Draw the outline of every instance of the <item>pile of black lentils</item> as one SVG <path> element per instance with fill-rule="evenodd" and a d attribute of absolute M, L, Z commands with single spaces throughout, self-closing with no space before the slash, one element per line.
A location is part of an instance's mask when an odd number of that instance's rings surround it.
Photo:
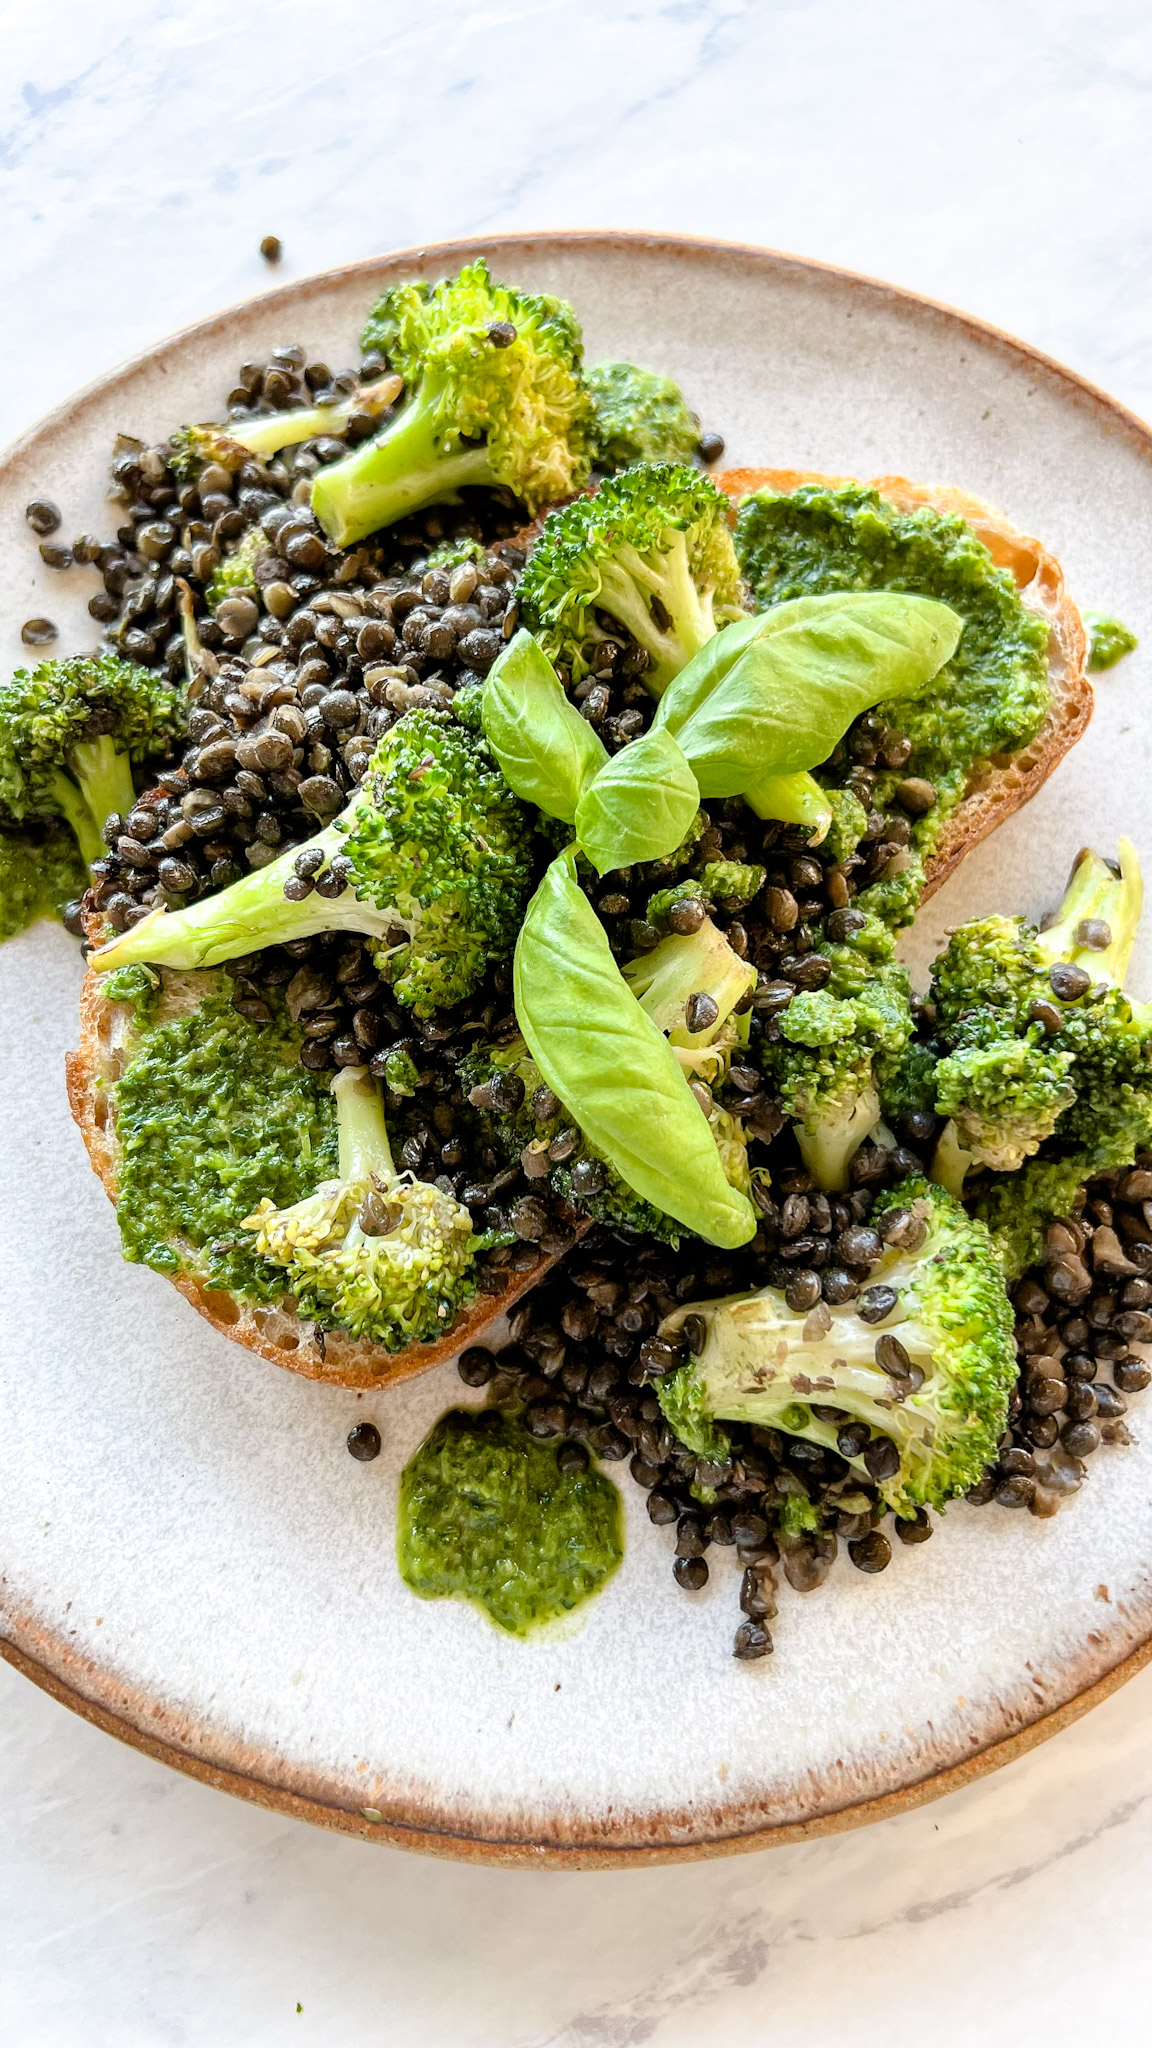
<path fill-rule="evenodd" d="M 733 1550 L 743 1569 L 735 1656 L 755 1660 L 771 1650 L 778 1566 L 801 1592 L 822 1584 L 843 1541 L 860 1571 L 881 1572 L 892 1556 L 878 1485 L 895 1469 L 896 1449 L 883 1438 L 868 1445 L 866 1482 L 849 1467 L 867 1432 L 836 1410 L 841 1454 L 767 1429 L 731 1424 L 732 1461 L 721 1467 L 694 1458 L 664 1423 L 653 1383 L 680 1363 L 693 1337 L 662 1338 L 661 1319 L 684 1303 L 770 1283 L 797 1311 L 854 1300 L 890 1242 L 912 1244 L 919 1220 L 899 1209 L 871 1225 L 874 1197 L 891 1182 L 925 1167 L 938 1129 L 930 1115 L 909 1117 L 894 1151 L 867 1143 L 853 1162 L 851 1192 L 840 1198 L 816 1190 L 754 1059 L 733 1066 L 724 1102 L 743 1118 L 753 1164 L 769 1169 L 755 1239 L 733 1254 L 687 1239 L 677 1249 L 596 1225 L 532 1171 L 486 1144 L 458 1069 L 478 1037 L 501 1044 L 516 1036 L 509 965 L 496 965 L 471 1001 L 425 1021 L 398 1007 L 362 941 L 331 933 L 229 962 L 235 1009 L 260 1023 L 281 999 L 302 1031 L 301 1061 L 314 1072 L 367 1062 L 383 1082 L 404 1168 L 440 1185 L 514 1240 L 482 1260 L 481 1285 L 496 1295 L 508 1277 L 548 1265 L 540 1283 L 513 1311 L 505 1347 L 465 1351 L 459 1371 L 467 1384 L 523 1406 L 528 1429 L 559 1444 L 562 1463 L 627 1460 L 655 1524 L 675 1530 L 675 1581 L 690 1592 L 707 1584 L 709 1547 Z M 120 653 L 182 682 L 188 660 L 180 593 L 189 592 L 200 649 L 186 750 L 124 818 L 112 818 L 83 914 L 123 931 L 159 902 L 177 908 L 223 887 L 310 836 L 343 808 L 383 731 L 412 706 L 449 707 L 457 689 L 484 676 L 515 627 L 521 513 L 497 493 L 475 492 L 346 552 L 329 546 L 308 508 L 310 477 L 380 423 L 354 417 L 346 440 L 318 439 L 231 473 L 211 464 L 192 485 L 174 475 L 166 448 L 121 441 L 112 470 L 123 516 L 113 544 L 86 534 L 63 546 L 55 507 L 38 500 L 27 511 L 49 566 L 94 565 L 104 584 L 88 607 Z M 1129 1442 L 1124 1399 L 1152 1377 L 1133 1345 L 1152 1341 L 1152 1155 L 1091 1185 L 1014 1292 L 1022 1372 L 998 1458 L 968 1498 L 1048 1516 L 1083 1481 L 1085 1460 L 1101 1445 Z M 892 810 L 870 809 L 877 776 L 908 760 L 908 740 L 866 713 L 838 749 L 845 781 L 870 812 L 858 851 L 839 864 L 806 847 L 803 831 L 757 820 L 738 799 L 710 805 L 693 861 L 762 862 L 767 881 L 750 905 L 712 913 L 736 952 L 756 965 L 752 1037 L 768 1033 L 797 990 L 822 987 L 832 970 L 820 943 L 850 936 L 857 892 L 906 861 L 911 821 L 935 800 L 927 783 L 902 784 Z M 617 633 L 572 696 L 613 751 L 644 730 L 652 714 L 642 651 Z M 291 345 L 241 369 L 228 403 L 232 420 L 344 397 L 357 383 Z M 619 958 L 652 948 L 661 936 L 645 918 L 654 875 L 629 869 L 586 884 Z M 224 556 L 256 528 L 255 591 L 233 590 L 211 607 L 205 594 Z M 791 1538 L 781 1526 L 788 1496 L 811 1503 L 819 1527 Z M 926 1512 L 893 1525 L 903 1544 L 926 1541 L 933 1527 Z M 676 929 L 697 928 L 704 905 L 678 904 Z M 301 853 L 300 894 L 324 888 Z M 50 620 L 27 625 L 29 645 L 56 637 Z M 558 1164 L 575 1135 L 561 1130 L 553 1146 Z M 724 444 L 709 434 L 703 453 L 715 461 Z M 391 1088 L 402 1054 L 406 1093 Z"/>

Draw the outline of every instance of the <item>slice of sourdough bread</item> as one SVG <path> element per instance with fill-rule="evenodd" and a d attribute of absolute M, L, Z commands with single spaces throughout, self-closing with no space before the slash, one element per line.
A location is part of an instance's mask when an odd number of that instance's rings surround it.
<path fill-rule="evenodd" d="M 1048 620 L 1050 628 L 1048 658 L 1052 700 L 1036 738 L 1020 754 L 995 758 L 974 773 L 964 798 L 950 818 L 927 868 L 926 899 L 951 874 L 969 851 L 1033 796 L 1087 727 L 1093 708 L 1093 688 L 1086 669 L 1086 637 L 1079 611 L 1067 592 L 1059 563 L 1040 542 L 1018 531 L 1004 516 L 978 498 L 948 486 L 918 484 L 898 476 L 882 476 L 867 481 L 902 513 L 926 506 L 938 512 L 959 514 L 974 530 L 1000 566 L 1010 569 L 1025 604 Z M 788 495 L 804 484 L 835 488 L 861 480 L 798 470 L 738 469 L 719 473 L 714 480 L 736 506 L 746 495 L 763 489 Z"/>
<path fill-rule="evenodd" d="M 1049 620 L 1051 701 L 1041 732 L 1021 754 L 992 761 L 977 774 L 950 821 L 930 864 L 925 895 L 933 893 L 970 850 L 1031 797 L 1086 728 L 1094 700 L 1086 669 L 1086 640 L 1079 612 L 1066 592 L 1061 568 L 1050 552 L 980 500 L 950 487 L 919 485 L 898 477 L 879 477 L 873 485 L 902 512 L 924 505 L 963 516 L 986 544 L 998 564 L 1010 568 L 1026 604 Z M 532 1271 L 503 1275 L 500 1293 L 480 1293 L 442 1339 L 396 1354 L 332 1330 L 322 1336 L 296 1315 L 290 1296 L 274 1307 L 248 1306 L 196 1276 L 193 1248 L 183 1247 L 189 1266 L 173 1283 L 197 1311 L 221 1333 L 275 1363 L 304 1376 L 348 1388 L 380 1387 L 420 1374 L 480 1340 L 518 1298 L 541 1279 L 561 1254 L 543 1255 Z M 81 996 L 79 1045 L 66 1061 L 70 1105 L 94 1168 L 112 1201 L 116 1202 L 118 1150 L 113 1089 L 131 1054 L 132 1008 L 106 1000 L 99 976 L 89 972 Z M 759 488 L 789 493 L 805 482 L 834 487 L 857 480 L 802 471 L 743 469 L 724 472 L 715 479 L 734 503 Z M 167 975 L 165 1000 L 175 1011 L 200 999 L 195 976 Z M 538 521 L 520 536 L 528 545 L 539 530 Z"/>
<path fill-rule="evenodd" d="M 195 1248 L 176 1244 L 186 1268 L 172 1282 L 216 1331 L 269 1360 L 306 1377 L 347 1388 L 381 1387 L 415 1376 L 453 1357 L 480 1338 L 554 1263 L 561 1253 L 541 1254 L 536 1267 L 525 1273 L 489 1269 L 492 1279 L 501 1278 L 500 1292 L 479 1292 L 442 1338 L 396 1353 L 334 1329 L 321 1333 L 297 1316 L 291 1296 L 270 1307 L 243 1302 L 197 1275 Z M 89 971 L 81 991 L 79 1044 L 65 1059 L 69 1102 L 93 1167 L 114 1205 L 117 1199 L 119 1150 L 115 1113 L 115 1085 L 131 1059 L 134 1029 L 131 1005 L 105 999 L 101 976 Z M 200 976 L 166 972 L 163 1019 L 197 1008 L 203 992 Z"/>

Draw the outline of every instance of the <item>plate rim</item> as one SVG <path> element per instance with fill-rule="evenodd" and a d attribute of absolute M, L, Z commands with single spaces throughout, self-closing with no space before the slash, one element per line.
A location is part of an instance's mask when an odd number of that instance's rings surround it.
<path fill-rule="evenodd" d="M 365 1811 L 292 1791 L 250 1772 L 225 1767 L 142 1728 L 126 1709 L 120 1713 L 88 1694 L 80 1680 L 65 1677 L 70 1652 L 62 1637 L 52 1642 L 56 1668 L 43 1658 L 49 1644 L 40 1635 L 39 1655 L 21 1642 L 18 1616 L 0 1617 L 0 1658 L 62 1705 L 111 1736 L 205 1784 L 276 1812 L 350 1836 L 436 1856 L 493 1866 L 605 1870 L 715 1858 L 822 1837 L 893 1817 L 964 1787 L 1032 1750 L 1105 1700 L 1152 1661 L 1152 1629 L 1106 1673 L 1049 1712 L 963 1758 L 905 1786 L 852 1801 L 809 1819 L 715 1830 L 674 1841 L 540 1840 L 429 1826 L 394 1816 L 369 1819 Z M 422 243 L 284 281 L 179 328 L 81 386 L 0 451 L 0 475 L 27 453 L 43 433 L 73 420 L 179 345 L 216 335 L 238 316 L 291 299 L 299 303 L 394 265 L 457 262 L 484 253 L 596 246 L 695 257 L 735 257 L 877 295 L 920 315 L 928 314 L 1040 370 L 1117 427 L 1152 466 L 1152 425 L 1089 379 L 1005 329 L 942 301 L 862 272 L 759 244 L 719 237 L 593 228 L 497 232 Z"/>

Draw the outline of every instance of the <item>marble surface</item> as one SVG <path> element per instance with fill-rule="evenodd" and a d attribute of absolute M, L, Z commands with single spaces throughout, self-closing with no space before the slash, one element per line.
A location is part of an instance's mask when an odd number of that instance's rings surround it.
<path fill-rule="evenodd" d="M 499 227 L 625 225 L 763 241 L 890 277 L 1022 332 L 1143 411 L 1152 413 L 1152 332 L 1143 284 L 1152 229 L 1152 40 L 1136 0 L 944 8 L 799 0 L 486 0 L 257 8 L 248 0 L 58 0 L 52 10 L 0 4 L 0 252 L 6 355 L 0 438 L 14 436 L 65 392 L 165 331 L 265 285 L 259 237 L 279 233 L 287 276 L 392 246 Z M 1142 1923 L 1152 1892 L 1150 1673 L 1042 1750 L 949 1800 L 860 1834 L 705 1866 L 571 1877 L 461 1869 L 331 1837 L 226 1800 L 106 1740 L 0 1668 L 0 2038 L 31 2048 L 154 2048 L 154 2044 L 390 2043 L 390 2048 L 606 2048 L 773 2041 L 801 2030 L 812 2048 L 875 2048 L 907 2029 L 943 2048 L 1033 2040 L 1070 2048 L 1091 2027 L 1124 2048 L 1147 2039 Z"/>

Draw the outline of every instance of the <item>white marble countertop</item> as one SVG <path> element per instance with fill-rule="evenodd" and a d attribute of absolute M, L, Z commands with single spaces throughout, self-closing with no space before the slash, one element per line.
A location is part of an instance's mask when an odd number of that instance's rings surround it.
<path fill-rule="evenodd" d="M 1061 357 L 1146 415 L 1152 413 L 1152 333 L 1145 285 L 1152 232 L 1152 41 L 1138 0 L 972 0 L 965 10 L 833 0 L 448 0 L 255 4 L 250 0 L 58 0 L 51 9 L 0 3 L 0 261 L 6 351 L 0 442 L 16 435 L 65 393 L 161 334 L 269 283 L 391 247 L 499 228 L 612 225 L 719 235 L 783 247 L 886 277 L 978 313 Z M 1088 2030 L 1123 2047 L 1147 2040 L 1143 1913 L 1152 1897 L 1152 1671 L 1040 1751 L 948 1800 L 857 1834 L 718 1863 L 596 1876 L 495 1872 L 424 1861 L 318 1832 L 219 1796 L 100 1736 L 0 1666 L 0 2038 L 26 2048 L 266 2048 L 285 2041 L 412 2048 L 672 2048 L 777 2041 L 800 2032 L 811 2048 L 878 2048 L 906 2034 L 948 2048 L 1026 2041 L 1077 2048 Z M 284 263 L 270 275 L 256 248 L 267 232 L 283 238 Z"/>

